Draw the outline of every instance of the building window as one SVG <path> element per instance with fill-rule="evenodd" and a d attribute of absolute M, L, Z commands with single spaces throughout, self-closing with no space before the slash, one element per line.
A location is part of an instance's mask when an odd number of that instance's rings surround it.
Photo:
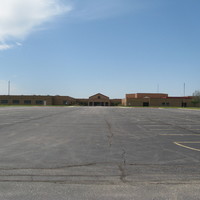
<path fill-rule="evenodd" d="M 183 102 L 182 102 L 181 106 L 183 107 L 187 107 L 187 103 Z"/>
<path fill-rule="evenodd" d="M 29 105 L 31 104 L 31 100 L 24 100 L 24 104 Z"/>
<path fill-rule="evenodd" d="M 1 100 L 1 104 L 8 104 L 8 100 Z"/>
<path fill-rule="evenodd" d="M 19 104 L 21 102 L 18 100 L 13 100 L 13 102 L 12 100 L 13 104 Z"/>
<path fill-rule="evenodd" d="M 99 97 L 98 95 L 98 99 L 101 99 L 100 95 Z"/>
<path fill-rule="evenodd" d="M 36 100 L 36 104 L 39 105 L 43 105 L 44 104 L 43 100 Z"/>
<path fill-rule="evenodd" d="M 149 102 L 143 102 L 143 106 L 146 107 L 147 106 L 148 107 L 149 106 Z"/>
<path fill-rule="evenodd" d="M 63 101 L 64 106 L 65 105 L 68 105 L 69 104 L 68 101 Z"/>

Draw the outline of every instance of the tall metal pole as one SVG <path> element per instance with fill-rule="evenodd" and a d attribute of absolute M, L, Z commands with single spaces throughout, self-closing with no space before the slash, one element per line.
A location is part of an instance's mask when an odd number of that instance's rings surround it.
<path fill-rule="evenodd" d="M 157 84 L 157 93 L 159 93 L 159 84 Z"/>
<path fill-rule="evenodd" d="M 10 81 L 8 81 L 8 95 L 10 95 Z"/>
<path fill-rule="evenodd" d="M 185 96 L 185 82 L 184 84 L 184 98 Z"/>

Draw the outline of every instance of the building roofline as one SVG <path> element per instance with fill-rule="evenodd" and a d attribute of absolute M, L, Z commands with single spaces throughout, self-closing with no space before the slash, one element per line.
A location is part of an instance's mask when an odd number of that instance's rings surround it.
<path fill-rule="evenodd" d="M 95 94 L 89 97 L 90 98 L 94 96 L 99 95 L 103 96 L 107 98 L 110 98 L 107 96 L 102 94 L 102 93 L 99 93 Z"/>

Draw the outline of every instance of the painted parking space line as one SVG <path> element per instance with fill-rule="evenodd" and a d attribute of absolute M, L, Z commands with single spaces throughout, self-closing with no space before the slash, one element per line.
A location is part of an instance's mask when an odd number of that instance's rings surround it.
<path fill-rule="evenodd" d="M 173 143 L 181 147 L 189 149 L 195 151 L 199 151 L 200 153 L 200 148 L 194 148 L 187 145 L 188 144 L 200 144 L 200 141 L 184 141 L 180 142 L 175 142 Z"/>
<path fill-rule="evenodd" d="M 150 128 L 151 131 L 177 131 L 174 129 L 152 129 Z"/>
<path fill-rule="evenodd" d="M 165 136 L 200 136 L 200 134 L 160 134 L 158 135 Z"/>

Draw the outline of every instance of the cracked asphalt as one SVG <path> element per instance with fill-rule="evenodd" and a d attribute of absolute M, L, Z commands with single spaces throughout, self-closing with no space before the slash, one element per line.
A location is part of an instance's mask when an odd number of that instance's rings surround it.
<path fill-rule="evenodd" d="M 123 199 L 156 200 L 168 199 L 173 200 L 191 199 L 200 200 L 200 110 L 172 109 L 103 107 L 0 107 L 0 200 L 46 200 L 79 199 L 84 200 L 88 199 L 113 200 Z"/>

